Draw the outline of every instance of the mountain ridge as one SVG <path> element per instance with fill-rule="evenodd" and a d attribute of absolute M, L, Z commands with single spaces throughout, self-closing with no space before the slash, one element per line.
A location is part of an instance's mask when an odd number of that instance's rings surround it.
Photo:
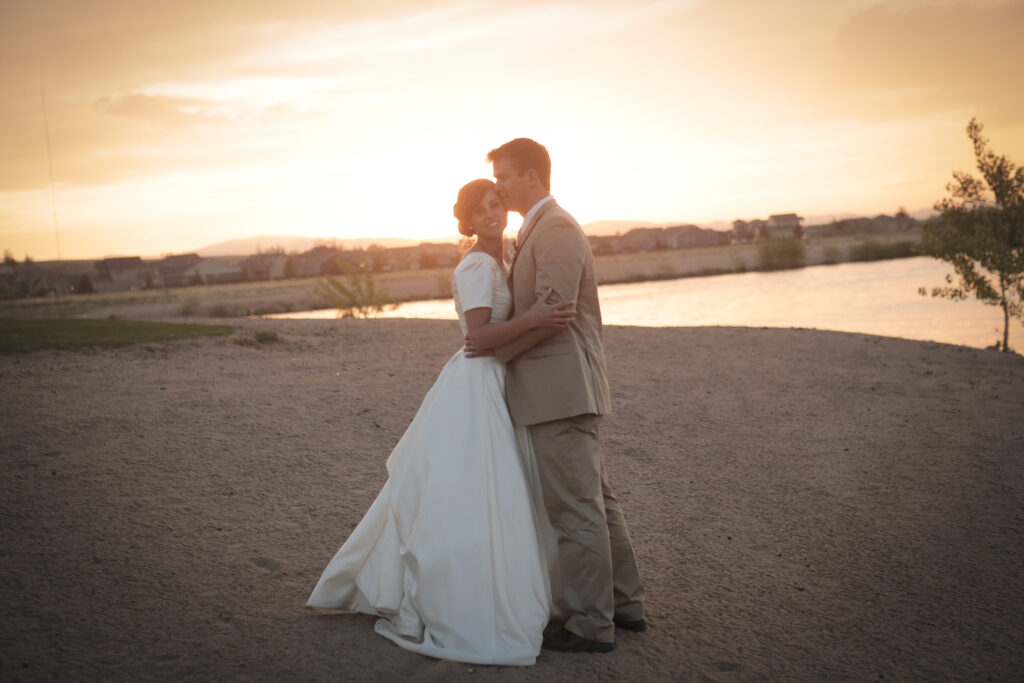
<path fill-rule="evenodd" d="M 387 248 L 413 246 L 421 242 L 411 239 L 390 237 L 368 238 L 329 238 L 294 235 L 260 235 L 252 237 L 234 239 L 203 246 L 193 252 L 204 257 L 249 255 L 267 251 L 281 249 L 287 252 L 304 252 L 321 245 L 328 245 L 346 249 L 358 249 L 376 245 Z"/>
<path fill-rule="evenodd" d="M 422 243 L 456 243 L 459 236 L 453 235 L 420 240 L 392 237 L 332 238 L 287 235 L 263 235 L 224 241 L 204 246 L 193 252 L 203 257 L 226 256 L 243 256 L 271 250 L 282 249 L 287 252 L 304 252 L 321 245 L 329 245 L 345 249 L 364 249 L 372 245 L 388 248 L 415 246 Z M 617 220 L 601 220 L 587 223 L 581 226 L 588 236 L 603 236 L 621 234 L 637 228 L 663 228 L 672 226 L 693 224 L 705 229 L 724 231 L 732 229 L 732 222 L 719 220 L 700 223 Z M 816 225 L 844 219 L 867 217 L 863 214 L 849 213 L 812 215 L 804 218 L 804 225 Z M 932 208 L 908 212 L 911 217 L 921 220 L 937 214 Z"/>

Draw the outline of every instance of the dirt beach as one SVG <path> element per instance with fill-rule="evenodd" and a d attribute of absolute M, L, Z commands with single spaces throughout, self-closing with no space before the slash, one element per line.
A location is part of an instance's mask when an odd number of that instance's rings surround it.
<path fill-rule="evenodd" d="M 384 461 L 460 337 L 454 321 L 245 321 L 233 337 L 90 351 L 47 351 L 0 356 L 2 471 L 0 593 L 0 680 L 426 680 L 674 680 L 678 681 L 845 680 L 1013 680 L 1024 670 L 1024 357 L 946 345 L 821 331 L 735 328 L 606 328 L 615 411 L 603 425 L 607 469 L 629 520 L 648 595 L 649 632 L 620 634 L 611 655 L 543 654 L 531 669 L 483 667 L 427 659 L 395 647 L 374 633 L 372 617 L 309 615 L 302 605 L 324 566 L 366 510 L 385 479 Z M 257 330 L 277 332 L 280 342 L 257 343 Z"/>

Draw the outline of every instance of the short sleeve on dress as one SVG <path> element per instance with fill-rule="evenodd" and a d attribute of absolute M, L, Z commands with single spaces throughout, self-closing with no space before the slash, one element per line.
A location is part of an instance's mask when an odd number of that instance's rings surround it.
<path fill-rule="evenodd" d="M 493 308 L 494 286 L 494 269 L 491 257 L 484 254 L 468 254 L 456 270 L 455 279 L 463 312 L 477 308 Z"/>

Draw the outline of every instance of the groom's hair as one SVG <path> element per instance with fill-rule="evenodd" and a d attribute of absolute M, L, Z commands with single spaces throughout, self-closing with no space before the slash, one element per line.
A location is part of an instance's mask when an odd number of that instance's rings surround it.
<path fill-rule="evenodd" d="M 510 160 L 518 174 L 522 175 L 530 169 L 535 169 L 545 189 L 550 191 L 551 162 L 547 149 L 542 145 L 531 139 L 525 138 L 516 138 L 488 152 L 485 160 L 489 163 L 504 159 Z"/>

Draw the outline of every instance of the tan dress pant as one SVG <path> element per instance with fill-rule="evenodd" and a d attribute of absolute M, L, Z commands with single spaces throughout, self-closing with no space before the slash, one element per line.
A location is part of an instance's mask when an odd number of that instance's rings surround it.
<path fill-rule="evenodd" d="M 552 565 L 558 576 L 551 576 L 554 606 L 565 620 L 565 629 L 590 640 L 609 642 L 614 640 L 613 616 L 628 620 L 644 619 L 644 594 L 625 519 L 607 480 L 598 434 L 599 415 L 588 414 L 529 426 L 530 439 L 534 450 L 544 505 L 557 542 L 557 562 Z"/>

